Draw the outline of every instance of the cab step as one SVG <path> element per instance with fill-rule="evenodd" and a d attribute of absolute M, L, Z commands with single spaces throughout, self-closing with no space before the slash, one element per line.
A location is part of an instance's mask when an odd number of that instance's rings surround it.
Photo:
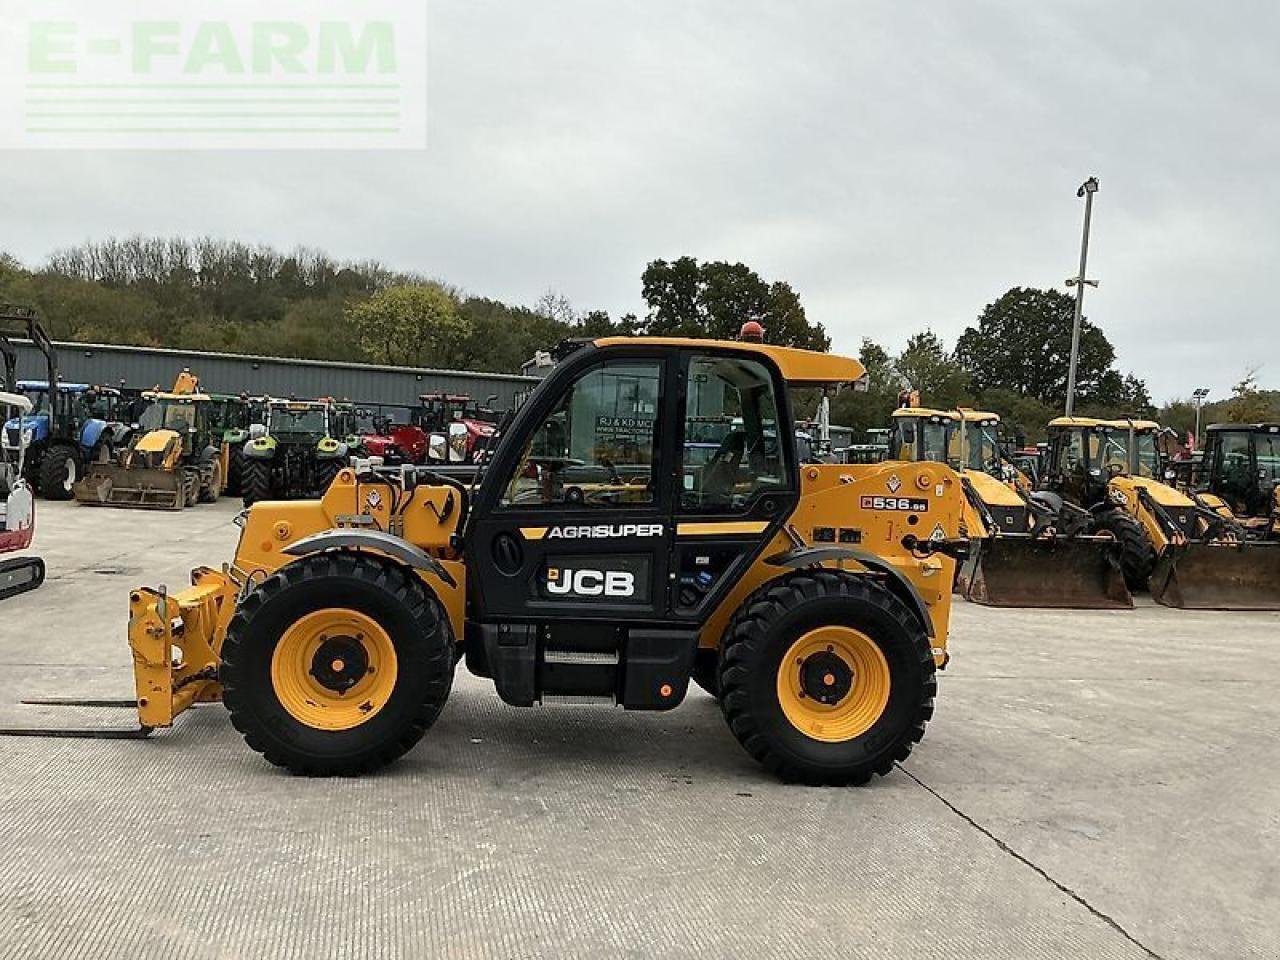
<path fill-rule="evenodd" d="M 553 664 L 581 665 L 602 666 L 615 665 L 619 663 L 619 654 L 615 651 L 564 650 L 560 649 L 547 649 L 543 651 L 544 663 Z"/>
<path fill-rule="evenodd" d="M 618 700 L 612 695 L 581 695 L 542 693 L 539 702 L 543 705 L 570 705 L 593 706 L 616 706 Z"/>

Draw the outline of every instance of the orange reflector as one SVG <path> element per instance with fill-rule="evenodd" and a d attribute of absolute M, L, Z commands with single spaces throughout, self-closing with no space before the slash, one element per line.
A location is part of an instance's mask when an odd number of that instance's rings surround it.
<path fill-rule="evenodd" d="M 669 684 L 664 684 L 659 688 L 659 692 L 662 697 L 666 698 L 671 696 L 673 692 L 673 687 Z"/>

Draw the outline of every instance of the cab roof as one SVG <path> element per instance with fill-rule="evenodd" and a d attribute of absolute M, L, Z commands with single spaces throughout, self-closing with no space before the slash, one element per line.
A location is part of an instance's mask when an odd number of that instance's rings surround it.
<path fill-rule="evenodd" d="M 29 390 L 33 391 L 48 390 L 48 380 L 18 380 L 17 385 L 18 389 L 24 391 Z M 75 393 L 84 392 L 90 389 L 90 385 L 83 383 L 70 383 L 59 381 L 56 388 L 61 392 Z"/>
<path fill-rule="evenodd" d="M 668 347 L 728 351 L 766 356 L 775 363 L 788 383 L 798 386 L 814 386 L 855 383 L 862 380 L 867 371 L 858 360 L 833 354 L 778 346 L 749 341 L 732 341 L 671 337 L 608 337 L 592 341 L 597 348 L 631 345 L 650 345 Z"/>
<path fill-rule="evenodd" d="M 1112 420 L 1089 417 L 1059 417 L 1049 421 L 1049 428 L 1093 428 L 1104 427 L 1120 430 L 1128 430 L 1131 426 L 1137 431 L 1156 430 L 1161 429 L 1161 425 L 1154 421 L 1143 419 L 1118 419 Z"/>
<path fill-rule="evenodd" d="M 1206 427 L 1206 431 L 1219 432 L 1247 432 L 1270 433 L 1280 433 L 1280 423 L 1270 422 L 1257 422 L 1255 423 L 1222 423 L 1212 424 Z"/>
<path fill-rule="evenodd" d="M 955 411 L 946 411 L 923 407 L 901 407 L 893 411 L 892 417 L 896 419 L 917 419 L 938 418 L 953 421 L 958 420 Z"/>
<path fill-rule="evenodd" d="M 961 407 L 957 410 L 961 419 L 967 422 L 982 422 L 991 421 L 1000 422 L 1001 418 L 999 414 L 992 412 L 977 410 L 970 408 Z"/>
<path fill-rule="evenodd" d="M 213 399 L 210 395 L 201 393 L 175 393 L 168 391 L 144 391 L 142 395 L 144 399 L 153 400 L 164 400 L 180 402 L 205 402 Z"/>

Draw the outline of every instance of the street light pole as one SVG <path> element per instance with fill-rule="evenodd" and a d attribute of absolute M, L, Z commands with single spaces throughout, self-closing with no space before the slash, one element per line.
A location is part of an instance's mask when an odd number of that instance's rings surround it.
<path fill-rule="evenodd" d="M 1076 277 L 1067 281 L 1067 286 L 1076 286 L 1076 299 L 1073 323 L 1071 351 L 1065 413 L 1068 417 L 1073 415 L 1075 398 L 1078 358 L 1082 324 L 1084 291 L 1086 285 L 1097 285 L 1096 281 L 1086 280 L 1087 260 L 1093 197 L 1099 186 L 1097 178 L 1091 177 L 1080 186 L 1077 192 L 1077 197 L 1084 197 L 1086 202 L 1081 249 L 1079 272 Z"/>
<path fill-rule="evenodd" d="M 1195 406 L 1195 415 L 1196 413 L 1194 440 L 1195 447 L 1198 451 L 1200 444 L 1201 420 L 1201 410 L 1204 401 L 1211 391 L 1207 388 L 1198 388 L 1193 391 L 1193 398 Z"/>

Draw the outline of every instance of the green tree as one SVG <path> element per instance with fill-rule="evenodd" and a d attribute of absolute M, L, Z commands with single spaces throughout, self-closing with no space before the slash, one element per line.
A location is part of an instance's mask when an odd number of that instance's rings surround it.
<path fill-rule="evenodd" d="M 642 275 L 642 294 L 650 310 L 636 331 L 645 335 L 703 337 L 721 339 L 736 339 L 743 324 L 754 320 L 764 327 L 766 340 L 771 343 L 826 351 L 831 342 L 821 324 L 809 322 L 796 292 L 785 282 L 768 283 L 743 263 L 710 262 L 699 264 L 695 258 L 685 256 L 674 261 L 656 260 L 650 263 Z"/>
<path fill-rule="evenodd" d="M 831 400 L 831 422 L 835 424 L 851 427 L 855 432 L 855 442 L 865 442 L 862 436 L 867 430 L 888 427 L 892 412 L 896 409 L 901 383 L 890 356 L 884 348 L 868 338 L 863 338 L 858 356 L 866 371 L 866 391 L 844 390 Z"/>
<path fill-rule="evenodd" d="M 1033 397 L 1002 388 L 994 388 L 985 392 L 978 402 L 981 409 L 1000 414 L 1003 433 L 1020 446 L 1038 443 L 1047 437 L 1047 423 L 1060 414 L 1060 410 Z"/>
<path fill-rule="evenodd" d="M 969 374 L 946 349 L 941 340 L 929 329 L 910 337 L 906 346 L 894 363 L 897 373 L 914 390 L 918 391 L 925 406 L 948 409 L 955 407 L 968 399 Z"/>
<path fill-rule="evenodd" d="M 1274 416 L 1274 407 L 1268 394 L 1257 389 L 1257 369 L 1249 369 L 1239 383 L 1233 386 L 1231 398 L 1221 405 L 1221 415 L 1227 422 L 1242 423 L 1266 422 Z"/>
<path fill-rule="evenodd" d="M 347 311 L 364 353 L 374 362 L 411 366 L 463 367 L 467 359 L 464 348 L 471 331 L 470 324 L 459 312 L 455 300 L 437 285 L 391 286 Z"/>
<path fill-rule="evenodd" d="M 1030 396 L 1058 410 L 1065 404 L 1075 300 L 1059 291 L 1014 287 L 983 309 L 976 326 L 967 327 L 957 342 L 956 359 L 969 371 L 973 385 L 980 395 L 994 388 Z M 1114 349 L 1102 330 L 1085 320 L 1082 324 L 1077 379 L 1077 400 L 1079 404 L 1116 402 L 1123 399 L 1124 378 L 1108 379 L 1115 357 Z"/>

